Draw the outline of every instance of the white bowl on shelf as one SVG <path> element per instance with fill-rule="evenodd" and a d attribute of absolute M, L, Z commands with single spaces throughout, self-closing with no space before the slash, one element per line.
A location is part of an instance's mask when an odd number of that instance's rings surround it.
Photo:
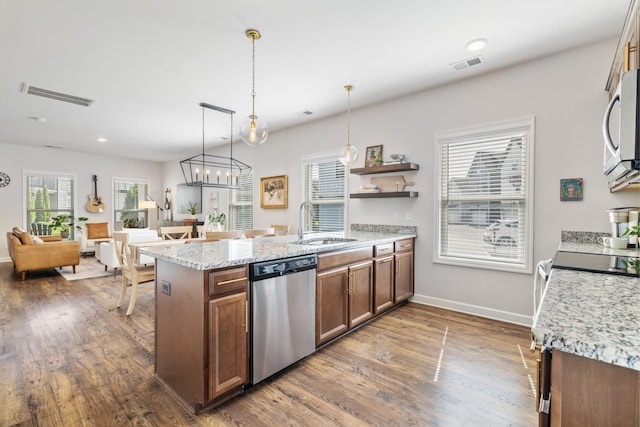
<path fill-rule="evenodd" d="M 360 186 L 361 190 L 374 190 L 378 188 L 377 185 L 362 185 Z"/>

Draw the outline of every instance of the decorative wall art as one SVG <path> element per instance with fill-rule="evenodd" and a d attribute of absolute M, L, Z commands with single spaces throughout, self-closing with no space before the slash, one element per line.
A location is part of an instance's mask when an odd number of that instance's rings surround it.
<path fill-rule="evenodd" d="M 285 175 L 279 176 L 265 177 L 260 179 L 260 208 L 287 208 L 288 204 L 288 189 L 287 176 Z"/>
<path fill-rule="evenodd" d="M 583 178 L 571 178 L 569 179 L 560 179 L 560 201 L 583 201 Z"/>
<path fill-rule="evenodd" d="M 382 153 L 383 151 L 383 145 L 378 145 L 374 146 L 366 147 L 365 167 L 370 167 L 380 165 L 383 163 Z"/>

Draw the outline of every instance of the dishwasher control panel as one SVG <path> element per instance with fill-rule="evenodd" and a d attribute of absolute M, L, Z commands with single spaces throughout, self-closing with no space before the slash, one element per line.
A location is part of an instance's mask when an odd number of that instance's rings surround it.
<path fill-rule="evenodd" d="M 289 258 L 255 263 L 250 266 L 250 280 L 253 281 L 261 280 L 275 276 L 284 275 L 315 268 L 317 264 L 317 256 L 315 255 L 307 255 L 293 258 Z"/>

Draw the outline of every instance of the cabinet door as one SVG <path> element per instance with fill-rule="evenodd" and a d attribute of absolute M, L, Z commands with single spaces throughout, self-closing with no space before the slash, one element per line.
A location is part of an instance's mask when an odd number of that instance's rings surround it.
<path fill-rule="evenodd" d="M 373 304 L 373 261 L 369 261 L 355 265 L 349 267 L 349 328 L 354 327 L 364 322 L 373 316 L 372 310 Z"/>
<path fill-rule="evenodd" d="M 248 332 L 247 317 L 247 293 L 243 292 L 212 300 L 209 303 L 209 401 L 233 389 L 241 386 L 247 382 L 247 368 L 248 364 L 247 351 L 247 336 Z"/>
<path fill-rule="evenodd" d="M 392 255 L 382 258 L 376 259 L 374 262 L 374 314 L 378 314 L 394 305 L 394 296 L 393 292 L 394 288 L 394 257 Z"/>
<path fill-rule="evenodd" d="M 414 294 L 413 262 L 413 251 L 407 251 L 409 252 L 395 253 L 395 303 L 398 303 L 407 299 Z"/>
<path fill-rule="evenodd" d="M 344 267 L 337 269 L 319 273 L 316 275 L 316 346 L 328 341 L 348 330 L 348 268 Z"/>

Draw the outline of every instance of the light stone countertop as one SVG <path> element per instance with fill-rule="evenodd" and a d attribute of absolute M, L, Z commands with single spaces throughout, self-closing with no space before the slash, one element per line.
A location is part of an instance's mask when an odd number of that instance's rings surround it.
<path fill-rule="evenodd" d="M 215 242 L 158 245 L 138 248 L 139 253 L 143 254 L 198 270 L 206 270 L 278 259 L 376 244 L 392 242 L 398 240 L 417 237 L 415 233 L 411 232 L 390 233 L 385 232 L 348 231 L 343 233 L 309 233 L 304 236 L 304 240 L 322 237 L 332 237 L 358 239 L 352 242 L 338 242 L 319 246 L 291 243 L 299 239 L 296 235 L 248 239 L 226 240 Z"/>
<path fill-rule="evenodd" d="M 550 348 L 636 370 L 640 370 L 640 278 L 560 269 L 552 269 L 539 309 L 532 326 L 532 339 L 543 348 Z M 640 252 L 636 249 L 619 250 L 606 248 L 597 244 L 561 242 L 559 250 L 564 251 L 618 255 L 639 256 Z"/>

